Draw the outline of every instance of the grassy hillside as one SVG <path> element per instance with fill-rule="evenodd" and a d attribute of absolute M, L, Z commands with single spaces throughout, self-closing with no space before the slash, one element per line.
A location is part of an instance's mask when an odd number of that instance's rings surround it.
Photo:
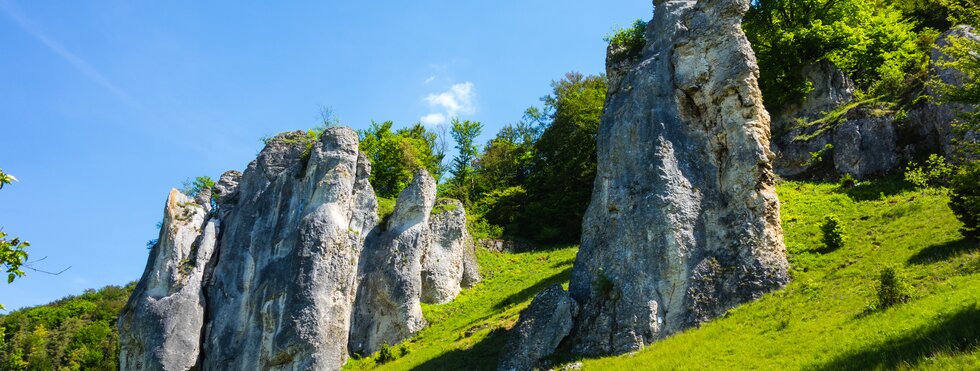
<path fill-rule="evenodd" d="M 679 334 L 631 355 L 581 360 L 585 369 L 717 369 L 721 368 L 818 369 L 918 368 L 980 369 L 980 242 L 962 237 L 959 224 L 946 205 L 947 198 L 941 191 L 908 189 L 904 182 L 885 180 L 842 190 L 835 183 L 785 182 L 778 187 L 784 229 L 794 280 L 786 288 L 738 308 L 699 329 Z M 576 251 L 574 246 L 517 254 L 477 252 L 485 280 L 473 289 L 465 290 L 452 304 L 423 306 L 429 326 L 406 343 L 390 347 L 394 360 L 378 365 L 377 354 L 348 362 L 345 369 L 494 369 L 509 329 L 536 293 L 553 283 L 567 283 Z M 111 287 L 0 317 L 0 369 L 115 368 L 115 317 L 133 285 L 123 288 Z M 912 284 L 912 300 L 885 310 L 874 308 L 878 274 L 884 266 L 898 267 Z M 835 251 L 823 248 L 819 226 L 825 215 L 834 213 L 843 221 L 849 238 L 845 246 Z"/>
<path fill-rule="evenodd" d="M 980 369 L 980 243 L 959 234 L 960 225 L 946 205 L 947 198 L 941 191 L 909 189 L 902 181 L 884 180 L 844 190 L 830 183 L 784 182 L 778 188 L 782 209 L 782 219 L 794 280 L 786 288 L 743 306 L 706 325 L 659 342 L 633 355 L 582 360 L 586 369 L 764 368 L 793 369 L 939 368 Z M 487 279 L 474 289 L 467 290 L 454 303 L 423 308 L 431 324 L 408 343 L 391 348 L 396 360 L 378 366 L 376 356 L 349 362 L 347 369 L 493 369 L 508 329 L 536 292 L 554 282 L 567 282 L 575 250 L 571 247 L 542 252 L 515 254 L 480 253 L 479 258 Z M 899 267 L 913 288 L 911 301 L 883 310 L 875 308 L 878 275 L 885 266 Z M 849 239 L 844 247 L 830 252 L 823 247 L 819 225 L 827 214 L 837 214 L 844 223 Z"/>

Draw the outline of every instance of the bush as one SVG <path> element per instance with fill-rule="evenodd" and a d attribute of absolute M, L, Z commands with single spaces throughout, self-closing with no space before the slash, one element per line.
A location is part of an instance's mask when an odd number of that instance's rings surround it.
<path fill-rule="evenodd" d="M 949 206 L 958 219 L 964 223 L 964 228 L 972 234 L 976 234 L 978 227 L 978 222 L 980 222 L 980 161 L 976 161 L 965 166 L 951 179 L 950 186 L 950 195 Z"/>
<path fill-rule="evenodd" d="M 645 39 L 644 35 L 647 27 L 647 23 L 641 19 L 637 19 L 630 28 L 616 29 L 612 35 L 608 35 L 604 38 L 611 46 L 624 49 L 613 56 L 614 61 L 617 62 L 639 54 L 645 46 Z"/>
<path fill-rule="evenodd" d="M 925 164 L 921 166 L 914 162 L 910 162 L 906 169 L 904 176 L 906 181 L 920 188 L 931 187 L 943 187 L 948 185 L 954 168 L 946 162 L 945 157 L 935 154 L 931 154 Z"/>
<path fill-rule="evenodd" d="M 835 250 L 843 247 L 846 241 L 846 235 L 844 227 L 839 218 L 835 215 L 831 214 L 826 216 L 821 226 L 822 236 L 823 234 L 822 240 L 828 250 Z"/>
<path fill-rule="evenodd" d="M 903 274 L 898 268 L 890 266 L 883 269 L 880 275 L 877 289 L 878 301 L 878 308 L 884 309 L 894 305 L 906 302 L 910 299 L 911 288 Z"/>
<path fill-rule="evenodd" d="M 383 364 L 395 360 L 396 358 L 392 350 L 392 346 L 391 348 L 385 340 L 382 345 L 380 349 L 379 353 L 376 359 L 376 363 Z"/>

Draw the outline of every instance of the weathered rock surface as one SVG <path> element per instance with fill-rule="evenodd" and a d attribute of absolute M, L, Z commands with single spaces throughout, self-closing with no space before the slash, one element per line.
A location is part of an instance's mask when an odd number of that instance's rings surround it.
<path fill-rule="evenodd" d="M 919 107 L 909 112 L 908 118 L 918 129 L 919 136 L 935 142 L 939 148 L 938 152 L 950 157 L 954 157 L 956 139 L 974 142 L 980 140 L 980 136 L 976 133 L 956 133 L 953 128 L 953 124 L 956 120 L 959 112 L 976 110 L 978 108 L 958 103 L 946 103 L 940 104 L 942 98 L 941 94 L 933 89 L 927 87 L 926 91 L 932 99 Z M 961 72 L 952 68 L 943 68 L 936 63 L 949 57 L 940 50 L 950 44 L 950 38 L 964 38 L 980 42 L 980 34 L 972 26 L 960 25 L 954 27 L 940 35 L 937 39 L 931 53 L 931 68 L 936 77 L 944 83 L 956 86 L 962 86 L 964 76 Z"/>
<path fill-rule="evenodd" d="M 173 188 L 170 193 L 166 204 L 160 237 L 150 252 L 145 272 L 120 316 L 118 323 L 120 330 L 120 368 L 126 370 L 186 370 L 194 366 L 198 360 L 204 323 L 205 298 L 202 289 L 205 268 L 211 259 L 215 249 L 219 226 L 216 220 L 209 220 L 205 207 Z"/>
<path fill-rule="evenodd" d="M 378 229 L 368 236 L 363 257 L 361 283 L 358 290 L 349 346 L 350 353 L 367 354 L 375 352 L 385 343 L 395 344 L 411 336 L 425 325 L 420 303 L 445 303 L 456 297 L 462 288 L 474 286 L 480 279 L 473 243 L 466 229 L 466 217 L 462 204 L 455 200 L 436 200 L 436 182 L 426 171 L 421 169 L 416 172 L 411 184 L 399 194 L 395 209 L 384 230 Z"/>
<path fill-rule="evenodd" d="M 813 90 L 809 92 L 802 103 L 788 106 L 780 114 L 780 118 L 773 123 L 773 130 L 783 134 L 772 141 L 772 149 L 776 155 L 773 164 L 775 172 L 781 176 L 792 177 L 809 174 L 814 175 L 849 174 L 858 178 L 865 178 L 884 174 L 895 168 L 900 160 L 899 140 L 893 117 L 889 115 L 875 115 L 872 109 L 857 107 L 841 114 L 841 118 L 816 123 L 832 112 L 853 103 L 855 86 L 849 78 L 828 60 L 804 68 L 803 74 L 813 85 Z M 822 155 L 826 162 L 814 162 L 812 154 L 823 150 Z M 824 150 L 829 143 L 832 147 Z"/>
<path fill-rule="evenodd" d="M 403 194 L 385 231 L 378 227 L 377 200 L 369 182 L 370 162 L 358 149 L 358 136 L 351 128 L 330 128 L 317 140 L 310 142 L 305 132 L 284 133 L 272 139 L 243 173 L 227 171 L 214 186 L 216 210 L 212 211 L 211 190 L 201 192 L 199 204 L 175 190 L 171 193 L 159 244 L 152 251 L 144 276 L 119 321 L 122 369 L 206 370 L 247 369 L 288 370 L 338 370 L 348 358 L 350 339 L 370 339 L 370 351 L 378 349 L 374 339 L 395 344 L 424 326 L 419 303 L 423 292 L 422 260 L 432 254 L 429 270 L 439 286 L 431 290 L 445 302 L 479 279 L 472 244 L 465 229 L 465 214 L 460 210 L 429 220 L 435 201 L 435 181 L 423 171 Z M 358 300 L 360 291 L 372 293 Z M 400 328 L 392 333 L 377 329 Z"/>
<path fill-rule="evenodd" d="M 422 256 L 421 264 L 422 282 L 422 292 L 421 301 L 425 303 L 447 303 L 457 296 L 461 289 L 471 287 L 481 280 L 476 261 L 473 240 L 467 231 L 465 210 L 460 200 L 442 199 L 436 202 L 429 220 L 429 226 L 432 236 Z"/>
<path fill-rule="evenodd" d="M 572 329 L 574 319 L 578 312 L 578 305 L 560 285 L 555 284 L 536 295 L 529 306 L 520 312 L 520 320 L 510 331 L 510 338 L 500 358 L 501 362 L 498 369 L 502 371 L 521 370 L 530 370 L 542 359 L 553 353 L 560 344 L 563 339 L 567 337 Z"/>
<path fill-rule="evenodd" d="M 422 277 L 421 259 L 431 234 L 428 224 L 429 216 L 435 201 L 436 187 L 435 181 L 425 170 L 417 172 L 411 184 L 399 194 L 394 213 L 390 216 L 386 230 L 369 237 L 365 250 L 364 274 L 357 295 L 357 304 L 351 326 L 352 332 L 349 346 L 352 353 L 369 354 L 379 349 L 383 343 L 394 344 L 403 340 L 426 325 L 421 309 Z"/>
<path fill-rule="evenodd" d="M 376 207 L 373 191 L 365 180 L 370 166 L 358 152 L 358 139 L 355 132 L 347 128 L 331 128 L 311 147 L 308 161 L 303 159 L 305 132 L 297 132 L 274 138 L 244 172 L 237 188 L 238 200 L 226 218 L 218 262 L 214 270 L 213 280 L 207 288 L 209 328 L 205 340 L 204 369 L 335 369 L 347 359 L 346 343 L 356 284 L 354 280 L 361 248 L 358 237 L 374 227 L 375 219 L 363 220 L 363 215 L 374 215 Z"/>
<path fill-rule="evenodd" d="M 610 88 L 601 122 L 598 143 L 598 174 L 584 223 L 582 241 L 570 283 L 570 295 L 582 306 L 572 333 L 572 351 L 581 354 L 621 353 L 635 350 L 667 335 L 704 322 L 737 305 L 784 285 L 789 280 L 769 147 L 769 120 L 757 85 L 758 69 L 752 50 L 741 29 L 741 18 L 750 3 L 746 0 L 711 0 L 703 1 L 657 1 L 654 18 L 646 30 L 647 45 L 638 63 L 626 73 L 618 88 Z"/>

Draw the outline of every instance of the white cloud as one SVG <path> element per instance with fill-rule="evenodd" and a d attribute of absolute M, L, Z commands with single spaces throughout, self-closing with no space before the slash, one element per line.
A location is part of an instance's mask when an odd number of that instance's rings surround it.
<path fill-rule="evenodd" d="M 449 90 L 439 93 L 428 94 L 424 99 L 429 105 L 432 111 L 427 115 L 421 118 L 423 123 L 432 122 L 436 125 L 443 123 L 449 118 L 456 117 L 461 114 L 467 115 L 475 113 L 476 109 L 475 104 L 475 88 L 473 82 L 466 82 L 452 85 Z"/>
<path fill-rule="evenodd" d="M 435 80 L 436 78 L 436 76 L 431 76 L 424 80 L 423 84 L 428 84 Z"/>
<path fill-rule="evenodd" d="M 420 118 L 420 122 L 425 125 L 430 126 L 436 126 L 441 125 L 447 122 L 447 119 L 445 115 L 441 113 L 431 113 Z"/>

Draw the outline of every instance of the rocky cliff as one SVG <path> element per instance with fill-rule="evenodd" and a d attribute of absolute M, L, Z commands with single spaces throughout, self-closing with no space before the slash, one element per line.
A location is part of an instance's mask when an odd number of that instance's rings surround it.
<path fill-rule="evenodd" d="M 848 174 L 858 178 L 866 178 L 883 175 L 896 169 L 905 162 L 930 153 L 938 153 L 954 159 L 955 142 L 977 141 L 977 133 L 957 133 L 953 128 L 959 112 L 975 110 L 975 107 L 954 103 L 940 103 L 943 97 L 927 85 L 924 96 L 900 115 L 895 109 L 868 99 L 856 101 L 854 95 L 854 83 L 830 62 L 823 61 L 803 69 L 803 76 L 813 84 L 813 90 L 808 93 L 802 102 L 784 107 L 778 118 L 773 122 L 773 132 L 777 133 L 772 143 L 772 149 L 776 153 L 775 170 L 780 176 L 791 177 Z M 951 68 L 943 68 L 937 62 L 948 57 L 940 50 L 949 44 L 949 37 L 958 37 L 980 40 L 973 28 L 961 24 L 938 36 L 931 54 L 930 71 L 933 77 L 947 84 L 962 85 L 962 73 Z"/>
<path fill-rule="evenodd" d="M 630 352 L 675 332 L 698 325 L 738 305 L 784 285 L 789 280 L 769 147 L 769 120 L 757 83 L 758 70 L 754 55 L 739 25 L 749 0 L 706 0 L 698 1 L 656 1 L 655 14 L 646 31 L 647 44 L 640 57 L 610 88 L 600 126 L 598 141 L 598 171 L 590 205 L 584 219 L 581 245 L 572 274 L 568 293 L 580 308 L 540 314 L 546 318 L 534 318 L 534 312 L 522 314 L 521 322 L 531 322 L 515 335 L 508 349 L 536 349 L 535 359 L 552 352 L 557 341 L 530 338 L 520 334 L 545 334 L 567 342 L 574 353 L 591 355 Z M 559 330 L 567 321 L 553 316 L 575 316 L 570 334 Z M 537 329 L 535 323 L 550 327 L 557 329 Z M 522 368 L 502 363 L 502 369 Z M 538 304 L 538 308 L 562 306 Z M 502 359 L 519 356 L 505 353 Z M 560 301 L 561 295 L 547 293 Z M 542 343 L 553 348 L 541 350 Z"/>
<path fill-rule="evenodd" d="M 369 182 L 370 162 L 358 150 L 358 135 L 349 128 L 330 128 L 316 141 L 307 140 L 305 132 L 286 133 L 273 138 L 243 173 L 228 171 L 214 187 L 217 209 L 211 211 L 210 192 L 196 203 L 175 190 L 170 193 L 159 243 L 152 249 L 144 276 L 120 317 L 121 367 L 128 370 L 245 369 L 340 369 L 351 352 L 373 353 L 382 342 L 397 343 L 424 326 L 419 303 L 427 290 L 441 293 L 433 301 L 450 301 L 461 289 L 479 281 L 472 242 L 465 229 L 465 214 L 461 211 L 430 219 L 435 202 L 435 183 L 423 170 L 399 198 L 396 212 L 386 224 L 378 221 L 376 196 Z M 445 263 L 423 267 L 423 261 L 434 259 Z M 395 310 L 375 310 L 382 301 Z M 398 331 L 377 331 L 397 326 Z M 441 221 L 429 227 L 428 220 Z"/>

